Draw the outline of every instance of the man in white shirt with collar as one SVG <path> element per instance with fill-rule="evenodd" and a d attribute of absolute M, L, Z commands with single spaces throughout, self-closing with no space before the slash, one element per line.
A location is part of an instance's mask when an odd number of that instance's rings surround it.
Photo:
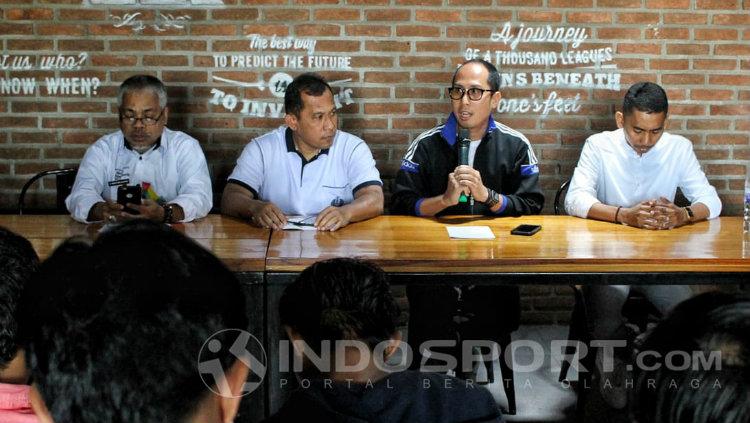
<path fill-rule="evenodd" d="M 287 215 L 305 216 L 308 220 L 302 222 L 321 230 L 334 231 L 351 223 L 382 215 L 384 200 L 381 181 L 369 148 L 362 139 L 337 129 L 337 116 L 331 88 L 323 78 L 316 74 L 307 73 L 299 76 L 288 86 L 285 95 L 285 125 L 251 141 L 244 149 L 223 193 L 221 208 L 223 214 L 248 219 L 257 226 L 279 230 L 287 224 Z"/>
<path fill-rule="evenodd" d="M 670 229 L 719 216 L 722 205 L 715 188 L 710 185 L 693 151 L 692 143 L 684 137 L 664 132 L 669 108 L 665 91 L 659 85 L 649 82 L 641 82 L 631 86 L 624 98 L 623 110 L 615 115 L 618 130 L 593 135 L 586 141 L 569 187 L 564 206 L 569 215 L 618 223 L 634 227 L 653 230 Z M 616 339 L 625 336 L 621 312 L 631 286 L 587 286 L 584 290 L 589 317 L 589 327 L 592 339 Z M 664 314 L 675 305 L 691 296 L 690 287 L 681 285 L 632 286 L 640 291 Z M 615 408 L 625 407 L 624 390 L 607 389 L 602 391 L 605 399 Z M 680 208 L 673 203 L 678 186 L 691 205 Z"/>
<path fill-rule="evenodd" d="M 88 149 L 80 165 L 72 191 L 66 201 L 66 205 L 73 218 L 82 222 L 106 221 L 111 222 L 136 218 L 142 218 L 160 222 L 187 222 L 207 215 L 212 206 L 212 188 L 205 157 L 198 142 L 187 134 L 165 128 L 169 112 L 166 89 L 159 79 L 146 75 L 137 75 L 129 78 L 121 84 L 118 94 L 118 109 L 121 130 L 101 138 Z M 123 205 L 116 203 L 119 185 L 141 185 L 143 197 L 140 205 L 128 204 L 129 208 L 135 210 L 136 214 L 126 212 Z"/>
<path fill-rule="evenodd" d="M 581 217 L 615 222 L 646 229 L 669 229 L 709 218 L 717 217 L 721 211 L 721 202 L 715 190 L 708 182 L 692 149 L 692 144 L 688 139 L 664 131 L 668 108 L 666 93 L 655 83 L 643 82 L 632 86 L 626 95 L 622 111 L 615 114 L 618 130 L 593 135 L 587 140 L 572 179 L 565 202 L 565 207 L 569 214 Z M 692 205 L 681 209 L 672 203 L 678 186 Z"/>

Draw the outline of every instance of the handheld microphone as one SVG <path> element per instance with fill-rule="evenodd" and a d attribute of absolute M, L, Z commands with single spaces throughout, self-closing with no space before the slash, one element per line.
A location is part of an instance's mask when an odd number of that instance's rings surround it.
<path fill-rule="evenodd" d="M 457 139 L 459 143 L 459 165 L 469 165 L 469 153 L 470 137 L 468 129 L 463 128 L 459 128 L 457 136 Z"/>
<path fill-rule="evenodd" d="M 457 139 L 459 144 L 459 150 L 458 165 L 469 165 L 469 161 L 470 137 L 468 129 L 459 127 L 457 135 Z M 468 201 L 473 204 L 473 198 L 469 197 L 462 193 L 459 199 L 459 203 L 464 203 Z"/>

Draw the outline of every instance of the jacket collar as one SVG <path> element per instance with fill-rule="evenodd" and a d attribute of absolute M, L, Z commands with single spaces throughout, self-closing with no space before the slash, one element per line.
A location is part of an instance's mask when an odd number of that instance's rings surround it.
<path fill-rule="evenodd" d="M 442 136 L 451 147 L 454 146 L 457 140 L 457 133 L 458 125 L 457 120 L 453 113 L 451 113 L 448 118 L 441 132 Z M 487 129 L 485 135 L 492 131 L 496 128 L 494 119 L 491 114 L 488 119 L 488 124 Z"/>

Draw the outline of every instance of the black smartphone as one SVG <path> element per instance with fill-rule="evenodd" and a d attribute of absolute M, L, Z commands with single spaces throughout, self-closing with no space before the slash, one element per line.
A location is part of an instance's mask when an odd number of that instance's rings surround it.
<path fill-rule="evenodd" d="M 536 225 L 522 224 L 511 230 L 511 234 L 516 235 L 530 236 L 536 233 L 541 229 L 541 225 Z"/>
<path fill-rule="evenodd" d="M 132 214 L 139 214 L 138 211 L 128 207 L 125 205 L 128 203 L 140 205 L 141 201 L 142 190 L 140 185 L 119 185 L 117 192 L 117 203 L 126 207 L 123 210 L 124 212 Z"/>

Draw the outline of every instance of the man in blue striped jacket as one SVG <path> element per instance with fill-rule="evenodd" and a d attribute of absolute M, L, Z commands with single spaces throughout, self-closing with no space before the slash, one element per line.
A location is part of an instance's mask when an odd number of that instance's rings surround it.
<path fill-rule="evenodd" d="M 453 110 L 446 123 L 423 133 L 413 141 L 404 158 L 396 178 L 391 207 L 391 213 L 421 216 L 468 214 L 492 216 L 515 216 L 539 213 L 543 207 L 544 197 L 539 186 L 537 160 L 529 142 L 522 134 L 494 120 L 492 114 L 501 99 L 499 73 L 493 65 L 483 60 L 470 60 L 461 65 L 455 73 L 448 91 Z M 518 287 L 509 287 L 436 286 L 410 286 L 407 290 L 410 306 L 409 342 L 415 353 L 415 357 L 420 358 L 419 344 L 427 339 L 455 339 L 454 327 L 460 331 L 462 339 L 479 339 L 494 340 L 506 335 L 517 328 L 520 313 Z M 467 164 L 459 165 L 459 128 L 469 139 Z M 460 202 L 462 195 L 470 200 Z"/>

